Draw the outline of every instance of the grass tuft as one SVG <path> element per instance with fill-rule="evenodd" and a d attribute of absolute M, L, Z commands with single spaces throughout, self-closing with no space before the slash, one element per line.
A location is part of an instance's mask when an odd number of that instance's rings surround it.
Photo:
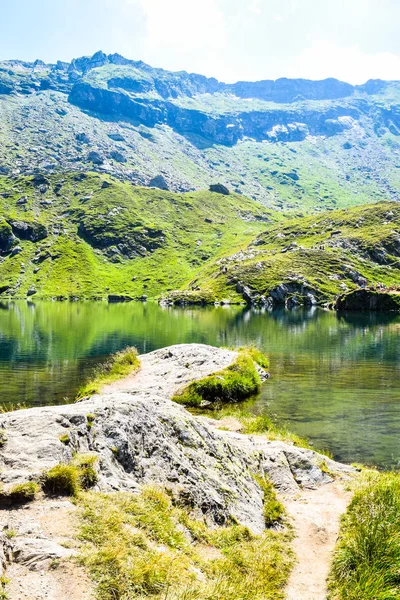
<path fill-rule="evenodd" d="M 71 463 L 67 464 L 61 463 L 53 467 L 44 474 L 42 485 L 44 492 L 49 495 L 78 496 L 80 491 L 94 486 L 98 480 L 98 476 L 94 466 L 97 460 L 97 456 L 88 454 L 84 455 L 77 454 Z"/>
<path fill-rule="evenodd" d="M 61 442 L 66 445 L 69 445 L 70 442 L 70 438 L 68 433 L 67 433 L 60 435 L 59 439 L 60 441 Z"/>
<path fill-rule="evenodd" d="M 43 489 L 46 494 L 53 495 L 77 496 L 80 489 L 79 471 L 76 465 L 68 464 L 57 464 L 43 475 Z"/>
<path fill-rule="evenodd" d="M 140 366 L 137 349 L 133 347 L 127 347 L 110 357 L 108 361 L 97 367 L 94 372 L 94 377 L 83 386 L 78 392 L 76 400 L 98 393 L 102 387 L 139 370 Z M 90 426 L 95 418 L 95 415 L 87 415 L 87 419 Z"/>
<path fill-rule="evenodd" d="M 285 511 L 283 504 L 277 498 L 275 489 L 270 481 L 264 477 L 256 476 L 255 478 L 263 493 L 264 515 L 266 527 L 270 527 L 277 523 L 282 521 Z"/>
<path fill-rule="evenodd" d="M 23 504 L 34 501 L 36 496 L 40 490 L 40 486 L 35 482 L 26 482 L 14 485 L 10 490 L 6 491 L 1 490 L 0 495 L 0 503 L 4 503 L 12 505 L 18 505 Z"/>

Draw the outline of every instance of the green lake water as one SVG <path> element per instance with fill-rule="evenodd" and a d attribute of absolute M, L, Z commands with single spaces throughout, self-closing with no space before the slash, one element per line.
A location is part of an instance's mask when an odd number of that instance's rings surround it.
<path fill-rule="evenodd" d="M 339 315 L 321 310 L 305 311 L 300 310 L 267 312 L 239 307 L 197 308 L 162 308 L 152 303 L 111 304 L 90 302 L 69 302 L 0 302 L 0 404 L 21 403 L 40 405 L 60 403 L 73 398 L 77 389 L 92 372 L 94 367 L 112 353 L 128 345 L 135 345 L 142 354 L 170 344 L 196 342 L 222 346 L 233 346 L 251 343 L 261 347 L 269 356 L 272 377 L 264 386 L 261 396 L 251 404 L 251 410 L 275 415 L 295 432 L 310 438 L 317 447 L 329 448 L 337 459 L 350 462 L 356 461 L 383 466 L 400 466 L 400 316 L 372 314 Z"/>

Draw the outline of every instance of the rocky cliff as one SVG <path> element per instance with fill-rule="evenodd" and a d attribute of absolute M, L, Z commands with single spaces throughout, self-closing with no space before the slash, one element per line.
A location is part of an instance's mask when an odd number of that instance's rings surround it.
<path fill-rule="evenodd" d="M 277 208 L 332 207 L 340 203 L 363 202 L 366 198 L 385 199 L 397 197 L 398 138 L 400 130 L 400 83 L 369 80 L 364 86 L 354 86 L 332 79 L 317 81 L 281 79 L 274 81 L 224 83 L 201 75 L 155 69 L 144 63 L 98 52 L 91 57 L 82 57 L 67 63 L 48 65 L 42 62 L 4 61 L 0 63 L 0 173 L 15 175 L 43 171 L 92 169 L 109 173 L 134 182 L 178 191 L 209 186 L 217 178 L 237 191 Z M 295 173 L 295 178 L 287 177 L 287 173 Z"/>

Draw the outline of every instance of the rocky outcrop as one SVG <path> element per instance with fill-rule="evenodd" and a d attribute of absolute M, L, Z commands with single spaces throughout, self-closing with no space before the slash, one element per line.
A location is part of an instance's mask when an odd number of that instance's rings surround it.
<path fill-rule="evenodd" d="M 33 242 L 37 242 L 46 238 L 48 234 L 46 227 L 42 223 L 31 221 L 14 220 L 9 223 L 11 227 L 13 234 L 18 238 L 22 240 L 28 240 Z"/>
<path fill-rule="evenodd" d="M 400 312 L 400 292 L 391 292 L 383 290 L 378 290 L 360 289 L 342 295 L 337 299 L 334 308 L 339 311 L 380 311 L 384 312 L 389 311 L 395 311 Z"/>
<path fill-rule="evenodd" d="M 215 184 L 211 184 L 209 187 L 209 191 L 216 193 L 218 193 L 224 195 L 229 195 L 230 193 L 229 189 L 224 185 L 219 183 Z"/>
<path fill-rule="evenodd" d="M 300 486 L 311 488 L 332 481 L 327 472 L 347 475 L 353 470 L 314 452 L 276 441 L 269 441 L 263 436 L 247 436 L 217 429 L 215 422 L 203 417 L 196 417 L 170 399 L 176 390 L 192 381 L 228 366 L 238 355 L 234 352 L 197 344 L 173 346 L 141 356 L 142 369 L 137 376 L 120 381 L 101 393 L 76 404 L 28 409 L 1 415 L 0 424 L 8 440 L 0 450 L 0 480 L 4 485 L 38 478 L 42 472 L 60 462 L 70 460 L 74 452 L 93 452 L 99 457 L 99 489 L 106 491 L 121 490 L 136 490 L 144 483 L 154 483 L 166 487 L 179 502 L 184 503 L 198 516 L 203 515 L 209 523 L 222 524 L 234 519 L 256 531 L 264 529 L 262 491 L 254 478 L 255 474 L 268 476 L 281 493 L 296 493 Z M 68 446 L 60 440 L 66 433 L 69 440 Z"/>

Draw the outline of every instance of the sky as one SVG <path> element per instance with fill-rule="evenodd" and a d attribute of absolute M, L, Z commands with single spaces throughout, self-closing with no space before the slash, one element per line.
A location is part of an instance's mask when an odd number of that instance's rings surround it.
<path fill-rule="evenodd" d="M 356 84 L 375 78 L 400 80 L 400 0 L 0 0 L 0 60 L 15 58 L 30 61 L 40 58 L 46 62 L 69 61 L 75 57 L 92 54 L 100 49 L 108 53 L 117 52 L 131 59 L 144 61 L 156 67 L 200 73 L 227 82 L 242 80 L 276 79 L 280 77 L 300 77 L 314 79 L 333 77 Z"/>

